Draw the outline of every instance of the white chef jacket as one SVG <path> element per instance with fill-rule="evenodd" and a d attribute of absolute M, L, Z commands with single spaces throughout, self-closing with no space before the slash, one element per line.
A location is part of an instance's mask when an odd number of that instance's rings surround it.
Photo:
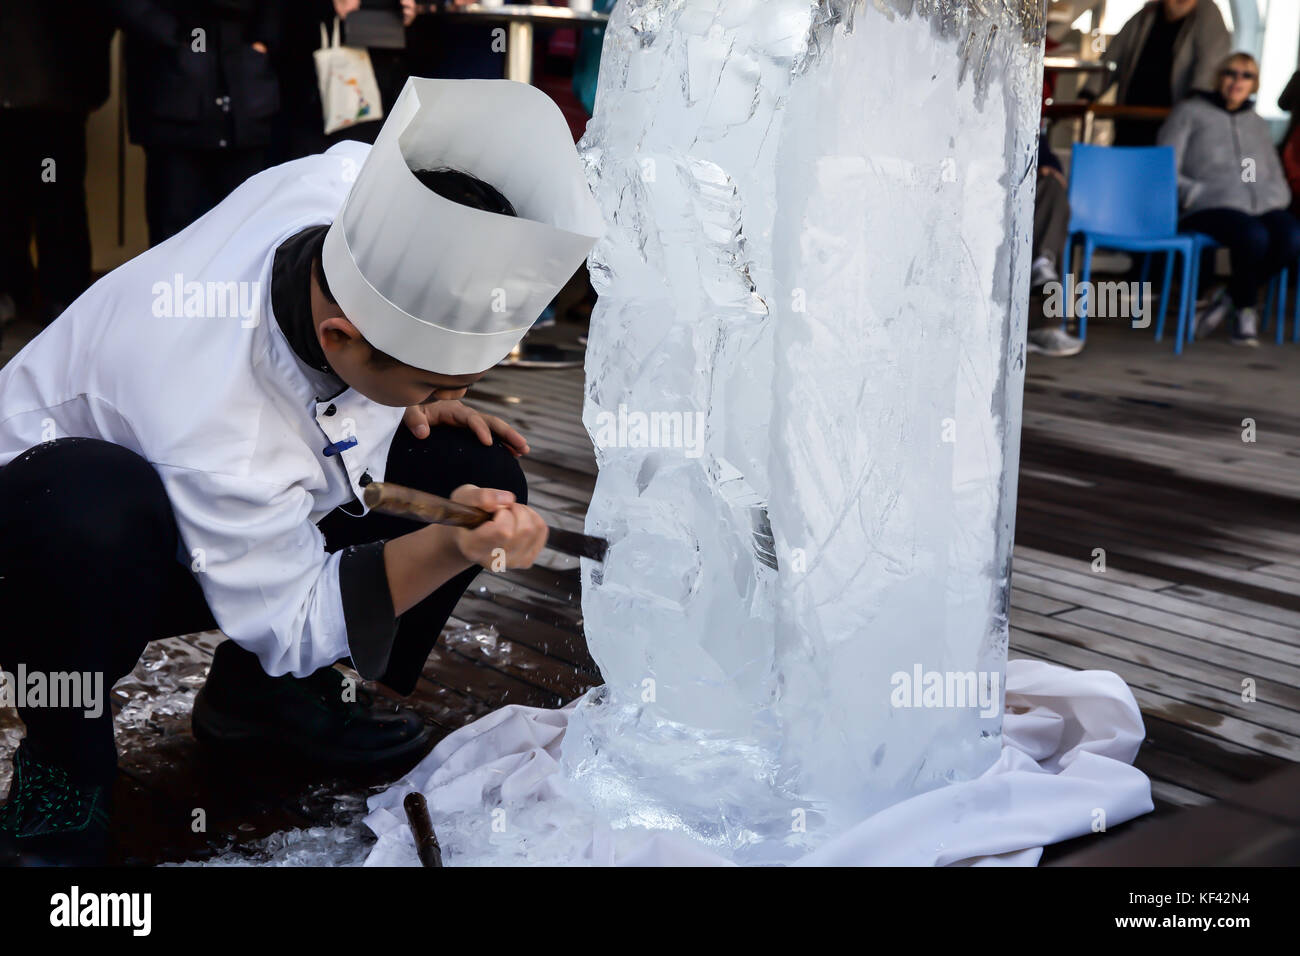
<path fill-rule="evenodd" d="M 108 274 L 77 299 L 62 316 L 0 370 L 0 467 L 40 442 L 69 437 L 99 438 L 133 450 L 154 465 L 171 501 L 188 560 L 220 628 L 239 645 L 256 654 L 268 674 L 304 676 L 349 654 L 338 572 L 341 553 L 328 555 L 315 521 L 359 496 L 364 474 L 379 482 L 403 409 L 380 406 L 351 389 L 334 396 L 320 394 L 325 379 L 296 357 L 271 311 L 271 272 L 276 247 L 303 229 L 333 221 L 370 147 L 346 141 L 321 154 L 287 163 L 255 175 L 189 228 Z M 222 314 L 233 281 L 249 313 Z"/>

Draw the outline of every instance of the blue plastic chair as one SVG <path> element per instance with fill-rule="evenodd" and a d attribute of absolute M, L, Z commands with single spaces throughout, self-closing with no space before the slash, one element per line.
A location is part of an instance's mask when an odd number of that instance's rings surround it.
<path fill-rule="evenodd" d="M 1204 252 L 1220 248 L 1220 244 L 1212 237 L 1203 233 L 1186 233 L 1194 240 L 1192 274 L 1190 288 L 1189 319 L 1185 332 L 1185 344 L 1189 344 L 1194 341 L 1195 331 L 1195 310 L 1196 296 L 1200 286 L 1200 271 Z"/>
<path fill-rule="evenodd" d="M 1271 321 L 1275 321 L 1275 344 L 1282 345 L 1285 337 L 1285 304 L 1291 268 L 1283 269 L 1270 280 L 1266 306 L 1261 322 L 1261 333 L 1266 332 Z M 1293 324 L 1292 343 L 1300 343 L 1300 263 L 1296 263 L 1297 282 L 1293 298 Z M 1274 314 L 1274 304 L 1276 300 L 1276 311 Z"/>
<path fill-rule="evenodd" d="M 1172 279 L 1174 255 L 1168 253 L 1165 257 L 1165 266 L 1161 292 L 1159 298 L 1161 312 L 1157 320 L 1157 341 L 1163 332 L 1163 324 L 1168 305 L 1168 295 Z M 1140 278 L 1141 288 L 1145 288 L 1149 280 L 1152 261 L 1156 254 L 1148 253 L 1143 256 Z M 1193 279 L 1192 288 L 1194 294 L 1196 287 L 1195 281 Z M 1189 321 L 1189 325 L 1195 324 Z"/>
<path fill-rule="evenodd" d="M 1075 144 L 1072 154 L 1069 190 L 1071 216 L 1062 273 L 1069 276 L 1072 245 L 1076 236 L 1082 236 L 1084 248 L 1080 282 L 1090 282 L 1092 256 L 1099 247 L 1139 253 L 1168 252 L 1160 310 L 1156 324 L 1155 340 L 1162 340 L 1175 255 L 1183 255 L 1183 263 L 1174 351 L 1180 355 L 1186 333 L 1196 240 L 1190 236 L 1177 234 L 1177 182 L 1173 147 L 1104 147 Z M 1086 338 L 1087 300 L 1084 296 L 1079 315 L 1079 338 Z"/>

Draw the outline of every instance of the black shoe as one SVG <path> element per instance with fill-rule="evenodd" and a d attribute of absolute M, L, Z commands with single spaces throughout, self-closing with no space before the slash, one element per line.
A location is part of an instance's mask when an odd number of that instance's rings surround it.
<path fill-rule="evenodd" d="M 12 780 L 7 800 L 0 808 L 0 865 L 57 866 L 100 866 L 106 864 L 111 781 L 98 785 L 73 784 L 65 770 L 35 758 L 25 740 L 15 753 Z"/>
<path fill-rule="evenodd" d="M 350 684 L 338 670 L 326 667 L 303 679 L 286 676 L 274 678 L 265 674 L 254 656 L 228 641 L 218 647 L 206 682 L 196 698 L 192 715 L 193 733 L 201 742 L 219 746 L 258 747 L 287 751 L 312 763 L 339 769 L 373 768 L 408 761 L 412 764 L 427 750 L 434 730 L 414 711 L 376 698 L 358 685 Z"/>

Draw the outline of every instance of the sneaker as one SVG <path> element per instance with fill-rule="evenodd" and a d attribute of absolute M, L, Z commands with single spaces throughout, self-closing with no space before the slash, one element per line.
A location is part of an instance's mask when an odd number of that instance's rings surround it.
<path fill-rule="evenodd" d="M 1084 347 L 1083 341 L 1068 334 L 1058 327 L 1031 330 L 1028 334 L 1027 351 L 1032 354 L 1040 354 L 1050 357 L 1068 357 L 1078 354 Z"/>
<path fill-rule="evenodd" d="M 1237 310 L 1231 342 L 1234 345 L 1252 347 L 1258 347 L 1259 343 L 1257 336 L 1258 320 L 1254 308 L 1243 308 Z"/>
<path fill-rule="evenodd" d="M 217 648 L 206 683 L 197 695 L 192 714 L 193 735 L 205 744 L 221 747 L 271 749 L 288 753 L 312 763 L 336 769 L 363 769 L 416 761 L 428 749 L 433 730 L 417 712 L 377 698 L 333 668 L 324 668 L 304 678 L 267 676 L 254 656 L 228 641 Z"/>
<path fill-rule="evenodd" d="M 1194 338 L 1198 340 L 1205 338 L 1213 332 L 1233 312 L 1233 306 L 1228 296 L 1226 289 L 1220 289 L 1210 301 L 1206 308 L 1197 319 L 1194 331 Z"/>
<path fill-rule="evenodd" d="M 98 786 L 72 783 L 65 770 L 35 758 L 28 742 L 24 741 L 15 753 L 12 780 L 7 800 L 0 808 L 0 865 L 81 866 L 104 865 L 107 855 L 110 783 Z"/>
<path fill-rule="evenodd" d="M 1059 282 L 1059 277 L 1054 262 L 1049 256 L 1040 256 L 1033 261 L 1031 268 L 1031 289 L 1040 289 L 1050 282 Z"/>

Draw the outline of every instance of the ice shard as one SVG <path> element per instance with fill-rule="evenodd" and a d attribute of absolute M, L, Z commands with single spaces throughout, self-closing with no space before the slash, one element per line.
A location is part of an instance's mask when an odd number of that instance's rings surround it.
<path fill-rule="evenodd" d="M 600 464 L 587 529 L 612 541 L 605 564 L 583 563 L 586 639 L 607 683 L 578 703 L 562 745 L 567 788 L 615 828 L 673 829 L 740 862 L 788 861 L 878 809 L 925 790 L 981 774 L 999 754 L 1008 590 L 1041 78 L 1042 0 L 622 0 L 606 33 L 595 114 L 582 143 L 592 187 L 610 227 L 589 260 L 599 299 L 589 336 L 585 418 Z"/>

